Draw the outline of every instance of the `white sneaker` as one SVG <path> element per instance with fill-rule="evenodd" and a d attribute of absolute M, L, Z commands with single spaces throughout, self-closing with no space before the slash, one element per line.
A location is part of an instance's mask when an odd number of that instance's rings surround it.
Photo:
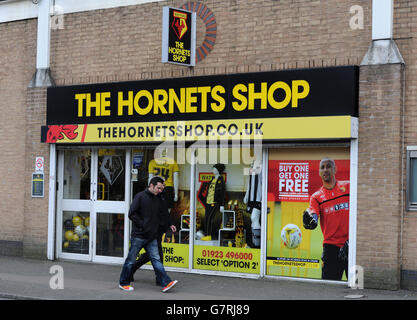
<path fill-rule="evenodd" d="M 162 290 L 162 292 L 166 292 L 176 285 L 178 281 L 176 280 L 174 280 L 172 281 L 165 286 Z"/>
<path fill-rule="evenodd" d="M 135 289 L 130 285 L 125 285 L 123 286 L 119 284 L 119 288 L 124 291 L 132 291 Z"/>

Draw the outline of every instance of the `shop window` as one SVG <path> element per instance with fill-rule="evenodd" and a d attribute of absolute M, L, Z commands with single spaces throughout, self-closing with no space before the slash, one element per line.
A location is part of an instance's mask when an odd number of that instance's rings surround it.
<path fill-rule="evenodd" d="M 242 161 L 233 161 L 236 151 L 253 154 L 253 150 L 249 150 L 229 148 L 203 148 L 197 150 L 197 158 L 195 184 L 196 188 L 195 231 L 193 268 L 197 269 L 241 273 L 260 273 L 261 215 L 262 188 L 261 177 L 261 170 L 262 164 L 261 155 L 255 156 L 249 164 Z"/>
<path fill-rule="evenodd" d="M 417 146 L 408 146 L 407 149 L 407 188 L 406 192 L 407 202 L 407 210 L 413 211 L 417 211 Z"/>
<path fill-rule="evenodd" d="M 176 226 L 177 231 L 175 233 L 168 229 L 162 236 L 163 262 L 166 267 L 188 268 L 189 264 L 189 257 L 190 210 L 190 193 L 191 165 L 182 161 L 178 161 L 177 156 L 184 151 L 180 148 L 172 149 L 174 148 L 160 149 L 136 148 L 132 150 L 132 166 L 131 171 L 132 193 L 132 198 L 137 193 L 146 189 L 150 180 L 153 176 L 159 176 L 163 178 L 165 182 L 165 186 L 163 194 L 167 204 L 172 224 Z"/>
<path fill-rule="evenodd" d="M 62 252 L 69 253 L 85 254 L 89 254 L 90 221 L 90 212 L 63 211 L 63 220 L 62 243 Z"/>

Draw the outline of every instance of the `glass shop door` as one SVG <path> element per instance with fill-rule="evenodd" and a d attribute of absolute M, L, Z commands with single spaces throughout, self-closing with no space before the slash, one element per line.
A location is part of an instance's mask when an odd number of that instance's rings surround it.
<path fill-rule="evenodd" d="M 57 249 L 59 257 L 80 260 L 108 263 L 122 263 L 128 249 L 128 201 L 130 186 L 125 168 L 129 168 L 130 156 L 126 156 L 126 149 L 67 149 L 59 151 L 57 207 Z"/>

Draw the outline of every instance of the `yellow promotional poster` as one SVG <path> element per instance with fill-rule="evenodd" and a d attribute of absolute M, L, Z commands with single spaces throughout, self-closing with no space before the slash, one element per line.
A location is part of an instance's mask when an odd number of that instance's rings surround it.
<path fill-rule="evenodd" d="M 163 262 L 164 266 L 169 267 L 184 268 L 188 268 L 189 262 L 189 247 L 187 244 L 171 243 L 165 243 L 165 241 L 162 245 L 163 255 Z M 141 254 L 146 253 L 144 249 L 139 253 Z M 149 265 L 152 263 L 148 262 L 147 264 Z"/>
<path fill-rule="evenodd" d="M 194 263 L 193 267 L 196 269 L 222 271 L 244 273 L 250 273 L 259 274 L 260 270 L 260 250 L 257 249 L 229 247 L 211 246 L 204 246 L 196 245 L 194 248 Z"/>
<path fill-rule="evenodd" d="M 347 256 L 342 254 L 348 240 L 349 232 L 349 187 L 350 171 L 349 148 L 315 148 L 291 150 L 285 150 L 271 149 L 269 153 L 268 168 L 268 199 L 267 204 L 269 211 L 267 219 L 267 275 L 273 275 L 330 280 L 346 280 Z"/>
<path fill-rule="evenodd" d="M 164 260 L 163 263 L 165 266 L 169 267 L 188 268 L 189 262 L 189 247 L 187 244 L 171 243 L 163 243 Z"/>

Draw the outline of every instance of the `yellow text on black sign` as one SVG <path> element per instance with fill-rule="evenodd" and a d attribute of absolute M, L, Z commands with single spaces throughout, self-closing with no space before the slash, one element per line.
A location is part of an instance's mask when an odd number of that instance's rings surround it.
<path fill-rule="evenodd" d="M 272 83 L 262 82 L 259 89 L 255 90 L 255 83 L 237 84 L 231 88 L 231 92 L 227 92 L 225 87 L 221 85 L 188 87 L 177 89 L 170 88 L 164 89 L 118 91 L 116 98 L 117 104 L 116 108 L 112 108 L 112 91 L 98 92 L 94 96 L 90 93 L 76 93 L 75 97 L 78 118 L 87 117 L 138 116 L 165 114 L 190 114 L 212 112 L 223 112 L 227 107 L 239 112 L 258 109 L 260 111 L 270 108 L 280 110 L 288 107 L 297 108 L 301 99 L 307 98 L 310 92 L 310 84 L 304 80 L 294 80 L 289 84 L 283 81 L 277 81 Z M 276 91 L 283 91 L 283 97 L 280 101 L 276 97 Z M 226 103 L 226 95 L 231 94 L 231 106 Z"/>
<path fill-rule="evenodd" d="M 175 62 L 180 62 L 182 63 L 186 61 L 188 59 L 187 58 L 191 57 L 191 51 L 184 48 L 184 42 L 179 41 L 175 41 L 175 47 L 169 46 L 168 49 L 168 53 L 171 54 L 172 54 L 172 60 Z"/>

